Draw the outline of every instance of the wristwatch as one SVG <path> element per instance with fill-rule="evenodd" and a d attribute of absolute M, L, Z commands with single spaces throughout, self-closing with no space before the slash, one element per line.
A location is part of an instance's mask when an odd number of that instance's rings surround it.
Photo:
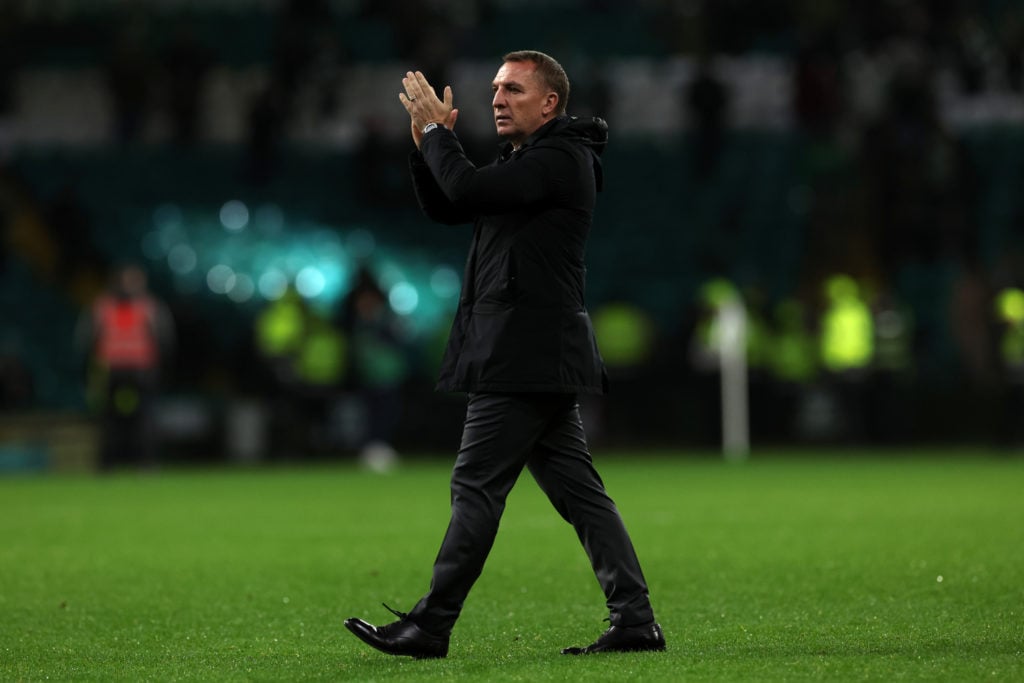
<path fill-rule="evenodd" d="M 422 130 L 422 134 L 426 135 L 425 134 L 439 127 L 445 127 L 437 122 L 431 122 L 426 124 Z"/>

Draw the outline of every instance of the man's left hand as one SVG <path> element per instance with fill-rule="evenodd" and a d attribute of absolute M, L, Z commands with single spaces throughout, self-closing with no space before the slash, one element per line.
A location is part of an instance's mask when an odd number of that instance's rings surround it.
<path fill-rule="evenodd" d="M 443 125 L 449 129 L 453 128 L 458 115 L 458 109 L 453 108 L 453 94 L 450 86 L 445 87 L 442 100 L 437 97 L 434 89 L 420 71 L 407 73 L 402 82 L 406 92 L 399 95 L 401 101 L 411 118 L 411 129 L 414 140 L 418 148 L 423 127 L 430 122 L 435 122 Z"/>

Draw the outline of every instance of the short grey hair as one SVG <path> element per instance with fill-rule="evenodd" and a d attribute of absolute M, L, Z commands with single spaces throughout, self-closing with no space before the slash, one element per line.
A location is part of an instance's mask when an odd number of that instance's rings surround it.
<path fill-rule="evenodd" d="M 568 76 L 559 62 L 549 55 L 542 52 L 531 50 L 521 50 L 507 53 L 503 58 L 503 62 L 531 62 L 536 66 L 536 72 L 546 86 L 556 93 L 558 100 L 556 115 L 561 115 L 565 113 L 569 97 L 570 87 Z"/>

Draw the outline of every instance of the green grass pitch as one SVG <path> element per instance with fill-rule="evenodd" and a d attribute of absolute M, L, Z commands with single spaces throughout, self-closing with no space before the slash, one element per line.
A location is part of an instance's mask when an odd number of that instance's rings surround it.
<path fill-rule="evenodd" d="M 385 476 L 347 465 L 175 471 L 106 477 L 10 477 L 0 480 L 0 680 L 400 680 L 406 681 L 837 680 L 1024 680 L 1024 459 L 981 453 L 851 453 L 760 455 L 741 465 L 685 455 L 596 454 L 599 468 L 633 535 L 670 648 L 666 653 L 563 657 L 559 648 L 588 643 L 605 628 L 603 599 L 574 534 L 549 506 L 527 473 L 513 491 L 494 550 L 456 628 L 447 660 L 421 661 L 388 657 L 360 644 L 341 624 L 350 615 L 381 624 L 392 619 L 379 603 L 407 610 L 427 587 L 430 566 L 447 523 L 449 460 L 416 460 Z"/>

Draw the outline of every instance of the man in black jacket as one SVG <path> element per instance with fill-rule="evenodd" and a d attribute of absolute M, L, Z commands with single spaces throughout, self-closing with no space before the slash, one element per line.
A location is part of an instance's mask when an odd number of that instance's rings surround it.
<path fill-rule="evenodd" d="M 574 526 L 607 599 L 611 627 L 590 646 L 564 649 L 562 654 L 586 654 L 608 651 L 664 650 L 665 641 L 650 604 L 647 586 L 627 531 L 591 461 L 576 398 L 580 392 L 603 393 L 607 380 L 584 301 L 584 251 L 601 176 L 600 156 L 607 139 L 607 126 L 601 119 L 579 120 L 564 115 L 570 84 L 559 62 L 540 52 L 521 51 L 507 54 L 492 84 L 495 126 L 505 143 L 497 161 L 479 169 L 467 159 L 453 129 L 458 113 L 448 86 L 440 100 L 421 72 L 407 73 L 400 98 L 409 113 L 416 148 L 409 159 L 417 198 L 425 214 L 437 222 L 475 224 L 462 292 L 440 373 L 438 389 L 469 393 L 462 442 L 451 479 L 451 521 L 436 559 L 429 591 L 408 614 L 394 611 L 400 620 L 379 628 L 354 617 L 344 623 L 356 636 L 385 653 L 422 658 L 447 656 L 449 635 L 492 546 L 508 493 L 526 466 L 559 513 Z"/>

